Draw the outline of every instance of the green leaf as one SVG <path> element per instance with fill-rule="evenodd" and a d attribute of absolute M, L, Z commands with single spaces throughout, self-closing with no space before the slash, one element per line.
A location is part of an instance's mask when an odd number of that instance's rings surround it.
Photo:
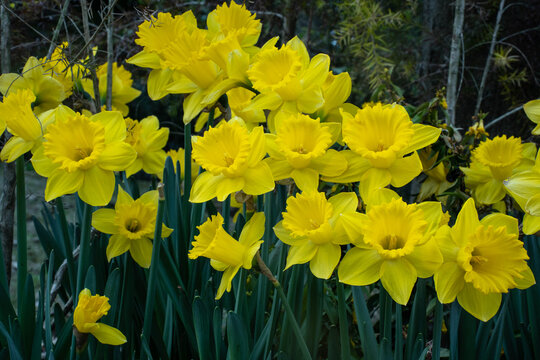
<path fill-rule="evenodd" d="M 193 302 L 193 317 L 195 330 L 195 334 L 197 339 L 197 345 L 199 357 L 202 360 L 213 359 L 211 342 L 210 341 L 211 338 L 209 333 L 210 325 L 209 312 L 207 308 L 202 299 L 198 296 L 196 296 Z"/>
<path fill-rule="evenodd" d="M 355 313 L 357 318 L 357 324 L 359 332 L 362 349 L 367 359 L 378 359 L 378 350 L 372 323 L 361 287 L 357 286 L 352 286 L 353 301 Z"/>
<path fill-rule="evenodd" d="M 241 360 L 249 358 L 249 352 L 248 341 L 246 341 L 249 337 L 248 332 L 240 316 L 233 312 L 229 312 L 227 319 L 227 327 L 228 349 L 228 358 L 232 360 Z"/>

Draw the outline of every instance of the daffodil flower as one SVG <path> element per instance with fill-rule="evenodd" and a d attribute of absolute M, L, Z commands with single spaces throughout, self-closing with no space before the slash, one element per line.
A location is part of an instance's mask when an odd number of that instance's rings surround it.
<path fill-rule="evenodd" d="M 358 196 L 354 193 L 341 193 L 326 199 L 325 194 L 312 191 L 287 198 L 286 212 L 282 212 L 284 218 L 274 228 L 275 235 L 284 243 L 290 246 L 285 270 L 296 264 L 301 264 L 309 262 L 311 272 L 318 278 L 329 279 L 341 258 L 341 245 L 350 243 L 346 233 L 340 223 L 342 217 L 346 214 L 354 213 L 358 205 Z"/>
<path fill-rule="evenodd" d="M 535 164 L 528 170 L 517 173 L 504 182 L 505 188 L 508 192 L 516 201 L 525 213 L 523 219 L 523 232 L 528 235 L 534 234 L 540 231 L 540 150 L 537 154 Z"/>
<path fill-rule="evenodd" d="M 197 203 L 204 202 L 216 197 L 220 201 L 225 200 L 227 196 L 240 190 L 249 195 L 261 195 L 274 189 L 274 182 L 270 167 L 262 160 L 266 154 L 263 128 L 259 126 L 253 129 L 251 133 L 244 127 L 238 123 L 232 122 L 226 122 L 205 132 L 202 137 L 194 138 L 192 155 L 196 162 L 206 171 L 200 174 L 194 182 L 191 190 L 190 201 Z"/>
<path fill-rule="evenodd" d="M 127 342 L 126 337 L 118 329 L 102 323 L 96 323 L 100 318 L 106 315 L 111 307 L 109 303 L 109 299 L 105 296 L 96 295 L 92 295 L 89 289 L 83 289 L 80 293 L 78 299 L 78 303 L 74 311 L 73 320 L 73 324 L 77 331 L 82 334 L 86 334 L 89 333 L 95 336 L 98 341 L 104 344 L 115 345 L 120 345 Z"/>
<path fill-rule="evenodd" d="M 430 149 L 426 148 L 419 153 L 423 168 L 423 172 L 427 177 L 422 183 L 419 193 L 417 197 L 417 201 L 420 202 L 436 194 L 438 200 L 446 204 L 446 197 L 439 196 L 442 194 L 456 183 L 447 181 L 448 169 L 442 161 L 435 166 L 434 166 L 437 159 L 438 153 L 432 155 Z"/>
<path fill-rule="evenodd" d="M 225 291 L 230 292 L 232 285 L 232 280 L 240 268 L 251 269 L 253 259 L 263 242 L 261 239 L 264 233 L 265 218 L 264 213 L 259 212 L 254 214 L 250 220 L 246 223 L 240 234 L 239 240 L 235 239 L 228 234 L 223 227 L 224 219 L 219 213 L 211 217 L 204 223 L 197 227 L 200 234 L 194 237 L 193 246 L 188 255 L 190 259 L 196 259 L 201 256 L 211 259 L 210 263 L 213 268 L 223 273 L 219 287 L 216 295 L 216 299 L 220 299 Z"/>
<path fill-rule="evenodd" d="M 60 196 L 76 192 L 83 201 L 93 206 L 104 206 L 110 201 L 114 191 L 115 183 L 114 171 L 123 171 L 136 159 L 136 153 L 131 146 L 124 141 L 126 134 L 125 122 L 120 112 L 105 111 L 94 115 L 89 118 L 80 114 L 66 114 L 62 117 L 57 116 L 54 124 L 49 125 L 45 134 L 43 144 L 34 154 L 31 161 L 36 172 L 40 175 L 48 178 L 45 193 L 45 200 L 50 201 Z"/>
<path fill-rule="evenodd" d="M 487 321 L 495 315 L 501 305 L 501 294 L 513 288 L 525 289 L 533 285 L 535 281 L 533 274 L 526 261 L 529 257 L 520 240 L 517 219 L 503 214 L 491 214 L 479 221 L 473 198 L 466 200 L 457 218 L 455 225 L 451 228 L 446 227 L 437 235 L 437 241 L 444 257 L 444 263 L 434 274 L 435 287 L 439 301 L 443 303 L 451 303 L 457 298 L 460 305 L 473 316 L 483 321 Z"/>
<path fill-rule="evenodd" d="M 116 62 L 112 66 L 113 77 L 112 94 L 112 106 L 116 109 L 121 112 L 123 116 L 127 116 L 129 112 L 129 108 L 127 104 L 137 98 L 141 93 L 140 91 L 132 87 L 133 81 L 130 72 L 125 69 L 122 65 L 118 66 Z M 99 97 L 101 104 L 106 104 L 107 88 L 107 74 L 108 64 L 106 63 L 98 68 L 97 73 L 99 88 Z M 93 98 L 95 99 L 93 84 L 91 79 L 83 79 L 81 82 L 84 90 Z"/>
<path fill-rule="evenodd" d="M 505 198 L 506 192 L 503 181 L 509 179 L 512 175 L 528 169 L 533 165 L 536 151 L 536 147 L 533 143 L 525 144 L 521 144 L 521 139 L 512 137 L 508 138 L 504 135 L 481 142 L 479 146 L 473 151 L 471 164 L 469 168 L 459 167 L 465 174 L 465 183 L 468 188 L 472 190 L 472 194 L 477 202 L 483 204 L 493 204 Z"/>
<path fill-rule="evenodd" d="M 276 134 L 266 134 L 268 152 L 270 156 L 265 161 L 269 166 L 276 181 L 291 177 L 301 191 L 317 190 L 320 175 L 327 176 L 339 176 L 347 167 L 345 157 L 335 150 L 329 149 L 336 141 L 339 135 L 340 127 L 338 123 L 320 123 L 319 119 L 313 119 L 306 115 L 300 114 L 287 114 L 280 112 L 281 117 L 276 123 Z"/>
<path fill-rule="evenodd" d="M 44 70 L 41 62 L 36 57 L 30 57 L 24 66 L 22 74 L 8 73 L 0 75 L 0 91 L 5 97 L 12 92 L 23 89 L 28 89 L 32 91 L 35 96 L 34 107 L 33 109 L 34 113 L 39 114 L 47 110 L 56 108 L 67 97 L 63 85 L 56 79 L 52 77 Z"/>
<path fill-rule="evenodd" d="M 118 196 L 114 209 L 100 209 L 93 213 L 92 220 L 92 226 L 101 232 L 111 235 L 106 251 L 108 261 L 117 256 L 129 251 L 136 263 L 145 268 L 149 268 L 151 264 L 152 250 L 152 244 L 151 239 L 153 238 L 156 221 L 158 201 L 158 190 L 148 191 L 135 200 L 120 187 L 118 187 Z M 169 236 L 173 230 L 162 224 L 162 237 L 165 238 Z"/>
<path fill-rule="evenodd" d="M 162 173 L 165 164 L 166 154 L 163 148 L 167 143 L 169 132 L 169 128 L 159 128 L 159 119 L 155 116 L 149 116 L 140 121 L 127 118 L 125 119 L 126 123 L 126 137 L 125 141 L 132 146 L 137 153 L 137 157 L 133 163 L 125 170 L 127 178 L 141 170 L 148 174 L 153 174 L 157 175 Z"/>
<path fill-rule="evenodd" d="M 440 202 L 424 202 L 420 204 L 407 204 L 395 193 L 387 189 L 383 189 L 378 197 L 372 196 L 366 214 L 355 213 L 343 217 L 344 228 L 355 247 L 349 250 L 341 262 L 338 271 L 340 281 L 351 285 L 360 286 L 372 284 L 380 279 L 382 284 L 393 300 L 402 305 L 406 305 L 418 277 L 425 278 L 432 276 L 442 263 L 443 258 L 434 238 L 439 228 L 449 220 L 443 214 Z"/>
<path fill-rule="evenodd" d="M 325 181 L 341 183 L 347 183 L 360 181 L 360 194 L 365 200 L 373 189 L 380 189 L 390 184 L 396 187 L 401 187 L 407 184 L 422 171 L 422 164 L 416 151 L 433 143 L 438 139 L 441 129 L 421 124 L 413 124 L 405 108 L 397 104 L 385 105 L 379 103 L 372 105 L 367 105 L 363 108 L 358 110 L 354 116 L 342 110 L 343 119 L 342 132 L 344 141 L 350 149 L 342 152 L 348 163 L 348 168 L 344 173 L 336 177 L 322 177 Z"/>

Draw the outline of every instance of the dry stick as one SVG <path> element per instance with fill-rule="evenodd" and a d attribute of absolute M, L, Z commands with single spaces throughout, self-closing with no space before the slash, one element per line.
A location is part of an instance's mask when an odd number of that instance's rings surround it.
<path fill-rule="evenodd" d="M 13 246 L 15 199 L 15 185 L 16 179 L 14 163 L 4 163 L 4 182 L 1 196 L 0 197 L 0 234 L 4 258 L 2 259 L 5 268 L 8 285 L 11 279 L 12 255 Z M 2 0 L 0 8 L 1 35 L 0 39 L 1 63 L 1 69 L 2 73 L 9 73 L 10 69 L 10 49 L 9 45 L 10 29 L 10 19 L 8 14 L 5 0 Z M 8 135 L 6 132 L 3 137 L 6 142 L 8 139 Z"/>
<path fill-rule="evenodd" d="M 485 129 L 487 129 L 491 127 L 507 117 L 523 109 L 523 106 L 518 106 L 518 107 L 513 109 L 502 115 L 493 120 L 488 124 L 485 127 Z"/>
<path fill-rule="evenodd" d="M 47 58 L 48 61 L 50 59 L 56 45 L 56 41 L 60 32 L 60 30 L 63 24 L 65 16 L 67 12 L 68 7 L 70 0 L 65 0 L 55 29 L 53 33 L 53 34 L 46 58 Z"/>
<path fill-rule="evenodd" d="M 113 50 L 113 15 L 112 8 L 114 5 L 114 0 L 109 0 L 109 12 L 107 30 L 107 71 L 106 106 L 106 110 L 111 111 L 112 109 L 112 97 L 113 75 L 113 61 L 114 57 Z"/>
<path fill-rule="evenodd" d="M 447 93 L 446 97 L 448 106 L 448 114 L 447 123 L 453 127 L 455 124 L 455 110 L 457 98 L 457 81 L 458 75 L 461 45 L 461 39 L 463 35 L 462 31 L 463 27 L 464 16 L 465 0 L 456 0 L 456 4 L 453 28 L 450 57 L 449 62 L 449 70 L 447 84 Z"/>
<path fill-rule="evenodd" d="M 505 0 L 501 0 L 500 2 L 495 25 L 493 32 L 489 50 L 488 54 L 484 68 L 478 93 L 474 114 L 476 115 L 479 113 L 481 104 L 483 99 L 483 93 L 490 67 L 495 46 L 497 42 L 497 36 L 500 25 L 501 20 L 505 9 L 504 8 Z"/>
<path fill-rule="evenodd" d="M 99 112 L 101 108 L 101 104 L 99 90 L 99 85 L 96 72 L 96 64 L 95 59 L 92 48 L 90 44 L 92 40 L 90 34 L 88 18 L 88 6 L 86 0 L 81 0 L 82 19 L 83 23 L 83 27 L 85 42 L 85 46 L 88 50 L 89 62 L 89 69 L 93 85 L 94 99 L 94 103 L 91 102 L 91 111 L 94 113 Z"/>

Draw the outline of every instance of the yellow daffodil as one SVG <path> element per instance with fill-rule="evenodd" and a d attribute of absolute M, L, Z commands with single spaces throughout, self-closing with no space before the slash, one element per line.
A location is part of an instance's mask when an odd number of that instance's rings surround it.
<path fill-rule="evenodd" d="M 443 258 L 434 237 L 440 227 L 449 220 L 443 214 L 440 202 L 424 202 L 420 204 L 408 204 L 401 200 L 398 195 L 385 188 L 385 196 L 379 197 L 378 201 L 372 200 L 368 206 L 366 214 L 355 213 L 344 217 L 343 221 L 347 224 L 346 229 L 351 241 L 356 246 L 347 252 L 338 269 L 338 274 L 340 281 L 351 285 L 360 286 L 372 284 L 380 279 L 382 284 L 393 300 L 402 305 L 406 305 L 409 299 L 417 277 L 424 278 L 432 276 L 442 263 Z"/>
<path fill-rule="evenodd" d="M 153 238 L 156 221 L 158 201 L 158 190 L 148 191 L 135 200 L 120 187 L 118 187 L 118 197 L 115 205 L 115 209 L 100 209 L 93 213 L 92 220 L 92 226 L 101 232 L 111 235 L 106 251 L 108 261 L 115 257 L 123 254 L 128 251 L 137 264 L 144 268 L 149 268 L 151 264 L 152 252 L 152 244 L 151 239 Z M 165 238 L 169 236 L 173 230 L 162 224 L 162 237 Z"/>
<path fill-rule="evenodd" d="M 115 345 L 120 345 L 127 342 L 126 337 L 118 329 L 102 323 L 96 323 L 99 319 L 107 314 L 110 308 L 109 300 L 106 296 L 92 295 L 89 289 L 83 289 L 80 293 L 78 299 L 78 303 L 74 311 L 73 320 L 73 325 L 80 334 L 85 334 L 90 333 L 95 336 L 98 341 L 104 344 Z"/>
<path fill-rule="evenodd" d="M 197 227 L 199 234 L 195 237 L 188 255 L 190 259 L 196 259 L 201 256 L 211 259 L 211 266 L 215 269 L 223 272 L 220 285 L 216 295 L 216 299 L 220 299 L 225 291 L 230 292 L 232 285 L 232 280 L 241 267 L 245 269 L 251 269 L 253 259 L 263 242 L 261 239 L 264 233 L 265 218 L 264 213 L 259 212 L 254 214 L 250 220 L 246 223 L 237 241 L 227 233 L 223 227 L 224 219 L 219 213 L 211 217 L 204 223 Z"/>
<path fill-rule="evenodd" d="M 55 108 L 67 97 L 63 85 L 59 81 L 47 74 L 39 60 L 34 57 L 30 57 L 24 67 L 21 75 L 13 73 L 8 73 L 0 75 L 0 91 L 5 97 L 12 92 L 23 89 L 28 89 L 32 91 L 35 97 L 33 110 L 35 114 L 39 114 L 47 110 Z"/>
<path fill-rule="evenodd" d="M 137 98 L 141 93 L 140 91 L 132 87 L 133 81 L 131 77 L 131 73 L 124 68 L 123 65 L 118 66 L 116 62 L 113 65 L 112 100 L 112 106 L 117 110 L 121 112 L 123 116 L 127 116 L 129 112 L 129 108 L 127 104 Z M 99 88 L 99 95 L 101 104 L 106 104 L 107 88 L 107 62 L 98 68 L 97 73 Z M 91 79 L 83 79 L 82 84 L 83 88 L 91 97 L 95 99 L 93 84 Z"/>
<path fill-rule="evenodd" d="M 137 159 L 125 170 L 127 178 L 136 173 L 142 169 L 145 173 L 158 175 L 162 173 L 165 163 L 166 155 L 163 149 L 167 142 L 169 134 L 169 128 L 159 128 L 159 119 L 155 116 L 149 116 L 139 122 L 130 118 L 125 118 L 126 126 L 126 137 L 125 141 L 132 146 L 137 153 Z"/>
<path fill-rule="evenodd" d="M 440 162 L 434 167 L 438 154 L 431 154 L 431 150 L 426 148 L 419 153 L 422 164 L 424 174 L 427 176 L 421 186 L 420 191 L 417 197 L 417 201 L 420 202 L 436 194 L 438 200 L 445 203 L 446 197 L 439 196 L 452 186 L 456 183 L 455 182 L 451 183 L 447 181 L 448 169 L 443 162 Z"/>
<path fill-rule="evenodd" d="M 87 73 L 86 69 L 80 64 L 71 64 L 67 58 L 66 53 L 68 46 L 68 42 L 64 42 L 55 48 L 49 60 L 45 58 L 40 59 L 45 72 L 53 78 L 59 81 L 63 85 L 66 98 L 70 96 L 75 83 L 79 83 L 80 81 Z"/>
<path fill-rule="evenodd" d="M 172 150 L 167 151 L 166 156 L 171 157 L 173 164 L 175 168 L 175 173 L 177 170 L 177 163 L 179 163 L 180 170 L 181 172 L 180 179 L 184 179 L 185 167 L 185 151 L 183 148 L 179 148 L 176 150 Z M 197 177 L 199 172 L 199 166 L 192 157 L 191 162 L 191 183 L 193 183 Z"/>
<path fill-rule="evenodd" d="M 301 112 L 309 114 L 313 113 L 324 105 L 323 93 L 321 88 L 329 72 L 330 58 L 325 54 L 319 54 L 310 59 L 306 47 L 298 37 L 294 37 L 279 49 L 275 47 L 276 38 L 269 40 L 256 55 L 248 71 L 248 76 L 254 88 L 261 93 L 254 98 L 252 104 L 245 110 L 264 109 L 274 110 L 283 105 L 284 109 L 291 112 Z"/>
<path fill-rule="evenodd" d="M 225 200 L 227 196 L 240 190 L 249 195 L 260 195 L 272 190 L 274 186 L 274 182 L 270 168 L 262 159 L 266 154 L 263 127 L 255 127 L 250 134 L 247 129 L 238 123 L 228 122 L 206 131 L 203 136 L 193 140 L 193 149 L 192 156 L 199 165 L 207 171 L 200 174 L 193 184 L 190 197 L 191 202 L 199 203 L 207 201 L 215 197 L 220 201 Z"/>
<path fill-rule="evenodd" d="M 472 161 L 469 168 L 459 167 L 465 174 L 465 183 L 468 188 L 472 190 L 472 194 L 477 202 L 483 204 L 493 204 L 503 199 L 506 193 L 503 181 L 510 178 L 512 175 L 525 170 L 533 165 L 536 148 L 534 144 L 522 144 L 521 139 L 512 137 L 508 138 L 504 135 L 481 142 L 479 146 L 472 152 Z"/>
<path fill-rule="evenodd" d="M 422 164 L 416 151 L 433 143 L 438 139 L 441 130 L 435 127 L 419 124 L 413 124 L 405 108 L 397 104 L 385 105 L 379 103 L 372 105 L 368 105 L 358 110 L 354 117 L 346 112 L 342 112 L 343 118 L 342 132 L 344 141 L 350 149 L 342 152 L 348 160 L 348 169 L 338 177 L 323 177 L 323 180 L 332 182 L 345 183 L 360 181 L 360 193 L 364 200 L 373 189 L 381 188 L 390 184 L 396 187 L 401 187 L 407 184 L 422 171 Z"/>
<path fill-rule="evenodd" d="M 287 202 L 286 212 L 282 212 L 284 218 L 274 228 L 275 234 L 282 242 L 290 246 L 285 270 L 296 264 L 301 264 L 309 262 L 311 271 L 315 277 L 326 279 L 330 278 L 341 257 L 341 249 L 340 245 L 349 243 L 346 233 L 340 223 L 341 217 L 347 214 L 354 213 L 358 205 L 358 198 L 355 193 L 341 193 L 326 200 L 325 193 L 311 192 L 298 194 L 294 197 L 288 197 Z"/>
<path fill-rule="evenodd" d="M 267 147 L 270 158 L 265 160 L 270 167 L 275 181 L 291 177 L 301 191 L 317 190 L 320 175 L 327 176 L 339 176 L 347 167 L 345 157 L 335 150 L 329 149 L 335 142 L 340 132 L 340 126 L 336 123 L 320 123 L 319 119 L 313 119 L 306 115 L 300 114 L 284 114 L 276 123 L 276 134 L 266 134 Z"/>
<path fill-rule="evenodd" d="M 55 122 L 48 126 L 44 139 L 43 146 L 36 151 L 32 158 L 32 163 L 36 172 L 40 175 L 48 178 L 45 193 L 45 200 L 49 201 L 63 195 L 78 192 L 79 197 L 85 202 L 94 206 L 104 206 L 109 202 L 114 192 L 115 182 L 114 171 L 123 171 L 136 159 L 136 153 L 131 146 L 124 141 L 126 134 L 125 122 L 120 112 L 109 112 L 105 111 L 89 117 L 79 114 L 67 114 L 61 117 L 57 116 Z"/>
<path fill-rule="evenodd" d="M 266 116 L 262 109 L 245 110 L 251 103 L 252 99 L 257 95 L 255 93 L 242 87 L 238 87 L 230 90 L 226 93 L 229 106 L 231 110 L 231 115 L 232 117 L 236 116 L 242 119 L 248 129 L 250 130 L 262 123 L 266 122 Z"/>
<path fill-rule="evenodd" d="M 539 149 L 534 166 L 527 170 L 518 173 L 514 175 L 509 179 L 504 181 L 505 188 L 508 192 L 516 201 L 525 213 L 523 220 L 523 232 L 528 235 L 534 234 L 540 231 L 540 151 Z"/>
<path fill-rule="evenodd" d="M 479 221 L 473 198 L 469 199 L 463 206 L 458 216 L 455 224 L 451 229 L 447 227 L 436 237 L 444 258 L 444 263 L 434 275 L 435 286 L 439 301 L 443 303 L 451 303 L 457 298 L 458 302 L 464 309 L 475 317 L 483 321 L 487 321 L 495 315 L 500 306 L 502 293 L 507 293 L 510 288 L 526 289 L 535 283 L 533 274 L 526 262 L 529 258 L 522 242 L 518 239 L 519 233 L 517 219 L 501 214 L 491 214 Z"/>
<path fill-rule="evenodd" d="M 256 15 L 251 13 L 243 4 L 239 5 L 235 1 L 231 1 L 229 6 L 226 2 L 218 6 L 207 16 L 207 25 L 211 39 L 217 39 L 226 37 L 231 35 L 235 37 L 242 48 L 249 48 L 254 46 L 258 41 L 261 31 L 262 25 L 259 19 L 255 19 Z"/>
<path fill-rule="evenodd" d="M 342 107 L 349 97 L 351 93 L 352 83 L 349 73 L 345 72 L 336 75 L 329 71 L 325 82 L 322 85 L 322 90 L 324 101 L 324 105 L 317 111 L 316 116 L 321 118 L 321 121 L 332 122 L 342 122 L 342 116 L 340 112 L 340 107 Z"/>
<path fill-rule="evenodd" d="M 538 100 L 533 100 L 528 102 L 524 104 L 523 108 L 527 116 L 532 122 L 536 123 L 536 127 L 532 130 L 532 134 L 535 135 L 540 135 L 540 99 L 536 99 Z"/>

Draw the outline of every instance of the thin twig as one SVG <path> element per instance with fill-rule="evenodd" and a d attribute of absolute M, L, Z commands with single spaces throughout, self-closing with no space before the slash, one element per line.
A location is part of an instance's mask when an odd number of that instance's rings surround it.
<path fill-rule="evenodd" d="M 483 94 L 491 64 L 494 50 L 497 42 L 497 36 L 502 18 L 503 13 L 504 9 L 505 0 L 501 0 L 499 6 L 499 7 L 490 45 L 483 72 L 481 80 L 474 112 L 475 116 L 479 113 L 481 105 L 483 98 Z"/>
<path fill-rule="evenodd" d="M 27 26 L 44 39 L 49 43 L 52 42 L 48 38 L 35 28 L 18 15 L 6 5 L 4 1 L 2 3 L 2 7 L 6 10 L 16 18 Z"/>
<path fill-rule="evenodd" d="M 456 0 L 455 11 L 450 57 L 449 62 L 449 68 L 447 86 L 447 92 L 448 116 L 447 123 L 453 127 L 455 124 L 455 111 L 457 99 L 457 80 L 459 69 L 461 44 L 461 39 L 463 35 L 463 28 L 464 14 L 465 0 Z"/>
<path fill-rule="evenodd" d="M 56 45 L 56 39 L 57 39 L 60 32 L 60 30 L 64 22 L 64 19 L 67 12 L 68 7 L 70 0 L 65 0 L 55 29 L 53 33 L 53 34 L 46 58 L 50 59 Z"/>
<path fill-rule="evenodd" d="M 93 85 L 94 97 L 94 103 L 91 103 L 91 109 L 93 113 L 99 112 L 101 108 L 101 104 L 99 90 L 99 85 L 96 72 L 96 64 L 95 59 L 92 48 L 90 45 L 92 41 L 92 37 L 90 35 L 88 16 L 88 6 L 86 0 L 81 0 L 82 17 L 85 42 L 85 45 L 81 51 L 86 47 L 88 47 L 89 67 L 90 72 Z M 78 55 L 74 58 L 79 58 L 79 53 Z M 105 20 L 103 20 L 102 23 L 103 24 Z"/>
<path fill-rule="evenodd" d="M 109 0 L 109 13 L 108 17 L 107 34 L 107 73 L 106 96 L 106 108 L 108 111 L 112 111 L 112 97 L 113 75 L 113 61 L 114 57 L 113 50 L 114 49 L 113 42 L 113 16 L 112 8 L 114 5 L 114 0 Z"/>
<path fill-rule="evenodd" d="M 520 107 L 515 108 L 500 116 L 490 122 L 489 124 L 485 125 L 485 129 L 487 129 L 491 127 L 507 117 L 523 109 L 523 106 L 518 106 Z"/>

